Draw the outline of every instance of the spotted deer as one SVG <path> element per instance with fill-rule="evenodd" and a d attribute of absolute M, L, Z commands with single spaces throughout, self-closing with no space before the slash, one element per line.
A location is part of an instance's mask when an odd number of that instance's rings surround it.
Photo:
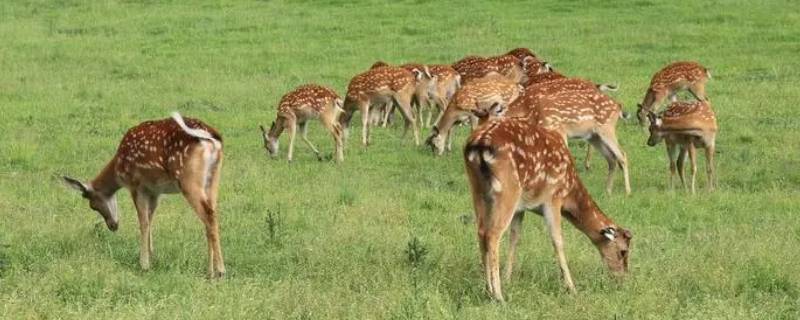
<path fill-rule="evenodd" d="M 645 126 L 647 119 L 647 114 L 651 111 L 655 112 L 665 98 L 669 98 L 670 102 L 677 102 L 677 94 L 682 90 L 686 89 L 699 101 L 709 100 L 704 89 L 707 82 L 711 77 L 710 70 L 696 62 L 688 61 L 680 61 L 669 64 L 654 75 L 644 98 L 643 102 L 638 105 L 637 111 L 637 115 L 640 125 Z"/>
<path fill-rule="evenodd" d="M 498 301 L 504 300 L 501 288 L 499 254 L 499 243 L 506 230 L 510 228 L 505 280 L 510 281 L 515 260 L 515 251 L 520 238 L 522 220 L 526 211 L 533 210 L 544 217 L 550 236 L 565 287 L 573 294 L 576 290 L 563 249 L 563 239 L 561 231 L 562 216 L 588 237 L 599 251 L 603 261 L 614 275 L 621 276 L 627 272 L 632 235 L 630 231 L 621 227 L 604 214 L 593 200 L 576 173 L 572 157 L 561 136 L 537 125 L 522 117 L 503 117 L 489 120 L 472 133 L 464 149 L 464 160 L 476 216 L 478 241 L 488 290 L 492 298 Z"/>
<path fill-rule="evenodd" d="M 213 278 L 221 277 L 225 272 L 220 241 L 217 199 L 223 154 L 222 138 L 216 130 L 201 121 L 189 118 L 184 119 L 174 112 L 171 119 L 144 122 L 128 130 L 122 140 L 114 157 L 94 179 L 85 183 L 73 178 L 64 176 L 65 183 L 82 194 L 93 210 L 98 212 L 110 230 L 118 230 L 119 218 L 115 194 L 122 186 L 129 190 L 138 214 L 140 230 L 140 264 L 142 269 L 149 270 L 151 265 L 150 258 L 153 252 L 151 226 L 160 195 L 181 192 L 205 226 L 208 245 L 208 275 Z"/>
<path fill-rule="evenodd" d="M 406 63 L 398 67 L 405 69 L 414 74 L 416 82 L 414 94 L 412 98 L 411 105 L 416 112 L 417 116 L 420 120 L 420 126 L 424 125 L 421 117 L 423 110 L 431 110 L 433 103 L 431 100 L 431 93 L 436 89 L 437 78 L 433 76 L 428 66 L 416 63 Z M 375 124 L 374 118 L 383 128 L 388 125 L 390 117 L 394 112 L 394 103 L 388 103 L 379 107 L 378 112 L 374 113 L 379 116 L 371 118 L 371 123 Z M 378 61 L 372 64 L 371 69 L 391 66 L 384 61 Z"/>
<path fill-rule="evenodd" d="M 532 52 L 533 51 L 527 48 L 522 47 L 513 49 L 506 53 L 506 55 L 510 55 L 514 56 L 520 60 L 521 61 L 525 60 L 527 58 L 532 58 L 536 61 L 538 62 L 540 61 L 536 54 Z"/>
<path fill-rule="evenodd" d="M 526 73 L 529 65 L 534 63 L 536 59 L 532 57 L 527 57 L 521 60 L 512 55 L 502 55 L 493 57 L 485 58 L 472 56 L 466 57 L 454 64 L 453 68 L 460 74 L 463 85 L 467 83 L 494 73 L 502 75 L 513 81 L 521 84 L 527 81 Z"/>
<path fill-rule="evenodd" d="M 450 65 L 430 65 L 429 67 L 432 76 L 436 78 L 436 82 L 434 90 L 431 93 L 430 97 L 434 107 L 429 110 L 431 112 L 425 121 L 425 127 L 429 127 L 433 117 L 434 109 L 439 112 L 434 121 L 437 122 L 449 104 L 452 98 L 461 87 L 461 76 Z"/>
<path fill-rule="evenodd" d="M 648 115 L 651 124 L 649 128 L 650 136 L 647 142 L 649 146 L 656 146 L 661 140 L 665 141 L 669 163 L 670 174 L 669 179 L 670 188 L 674 189 L 674 178 L 676 170 L 676 158 L 677 160 L 677 170 L 683 187 L 686 187 L 684 176 L 684 163 L 687 153 L 691 162 L 691 192 L 695 194 L 695 180 L 697 168 L 696 159 L 696 148 L 704 148 L 706 157 L 707 187 L 711 192 L 715 189 L 716 179 L 714 164 L 715 140 L 718 129 L 715 114 L 708 101 L 695 101 L 693 102 L 675 102 L 669 105 L 665 111 L 659 115 L 651 111 Z"/>
<path fill-rule="evenodd" d="M 430 137 L 426 140 L 426 144 L 431 147 L 434 154 L 441 155 L 445 151 L 446 145 L 450 145 L 451 132 L 455 124 L 473 118 L 473 113 L 486 111 L 491 107 L 497 105 L 501 108 L 507 106 L 517 99 L 522 91 L 522 87 L 517 83 L 499 75 L 492 75 L 474 81 L 465 85 L 456 92 L 447 108 L 434 126 Z"/>
<path fill-rule="evenodd" d="M 531 93 L 532 89 L 529 86 L 521 96 L 509 106 L 506 116 L 520 116 L 528 118 L 531 122 L 548 129 L 556 131 L 564 137 L 565 141 L 570 138 L 580 138 L 586 140 L 605 157 L 608 164 L 608 172 L 606 184 L 606 191 L 611 194 L 613 187 L 613 178 L 617 165 L 622 169 L 626 195 L 631 193 L 626 155 L 618 143 L 615 126 L 622 114 L 621 106 L 612 99 L 598 90 L 572 91 L 566 91 L 558 92 L 547 95 L 538 95 Z"/>
<path fill-rule="evenodd" d="M 265 148 L 270 157 L 277 157 L 279 146 L 278 139 L 285 129 L 289 133 L 288 161 L 293 161 L 294 140 L 299 126 L 303 140 L 310 148 L 321 162 L 322 157 L 319 151 L 307 138 L 307 130 L 308 120 L 319 119 L 332 136 L 334 140 L 334 157 L 337 162 L 343 161 L 343 151 L 342 130 L 337 118 L 342 111 L 343 100 L 331 89 L 317 84 L 305 84 L 284 95 L 279 102 L 276 120 L 271 125 L 269 131 L 260 125 Z"/>
<path fill-rule="evenodd" d="M 338 119 L 344 130 L 344 138 L 348 136 L 348 128 L 355 111 L 360 111 L 362 119 L 362 144 L 366 147 L 369 143 L 369 131 L 370 107 L 397 104 L 405 119 L 406 132 L 410 125 L 413 131 L 415 143 L 419 146 L 419 133 L 411 105 L 416 85 L 415 75 L 405 69 L 397 67 L 386 66 L 368 70 L 353 77 L 349 84 L 343 107 L 345 113 Z"/>

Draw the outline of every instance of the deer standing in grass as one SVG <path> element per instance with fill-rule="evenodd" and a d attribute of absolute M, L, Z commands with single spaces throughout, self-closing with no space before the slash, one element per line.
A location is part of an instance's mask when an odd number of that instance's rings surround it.
<path fill-rule="evenodd" d="M 504 300 L 501 288 L 499 254 L 499 243 L 506 230 L 510 228 L 510 241 L 505 274 L 506 281 L 510 281 L 525 210 L 534 210 L 544 217 L 555 251 L 555 255 L 563 277 L 564 286 L 572 293 L 576 291 L 563 249 L 563 239 L 561 231 L 561 217 L 565 218 L 586 235 L 599 251 L 604 262 L 615 275 L 621 275 L 627 272 L 632 233 L 615 223 L 597 206 L 577 175 L 570 153 L 562 137 L 537 125 L 522 117 L 504 117 L 488 120 L 472 133 L 464 149 L 464 159 L 476 216 L 478 240 L 488 290 L 492 298 L 498 301 Z"/>
<path fill-rule="evenodd" d="M 354 77 L 349 84 L 343 107 L 344 113 L 339 119 L 347 138 L 349 129 L 348 128 L 355 111 L 360 111 L 362 120 L 362 144 L 368 147 L 369 141 L 370 110 L 372 106 L 379 106 L 396 104 L 405 118 L 405 127 L 404 136 L 407 132 L 408 126 L 412 127 L 415 143 L 419 146 L 419 132 L 411 105 L 416 86 L 416 79 L 414 74 L 405 69 L 397 67 L 386 66 L 371 69 Z"/>
<path fill-rule="evenodd" d="M 504 76 L 513 81 L 521 84 L 527 81 L 526 73 L 529 65 L 535 64 L 536 59 L 532 57 L 527 57 L 521 60 L 512 55 L 502 55 L 494 57 L 484 58 L 472 56 L 466 57 L 454 64 L 453 68 L 460 74 L 462 83 L 466 84 L 477 79 L 479 79 L 491 74 L 498 74 Z"/>
<path fill-rule="evenodd" d="M 436 155 L 442 155 L 447 145 L 449 151 L 451 132 L 455 124 L 463 121 L 474 119 L 474 113 L 488 110 L 495 105 L 501 108 L 505 107 L 520 96 L 522 88 L 519 84 L 500 75 L 491 75 L 474 81 L 465 85 L 456 92 L 447 108 L 432 129 L 432 134 L 426 141 Z M 476 121 L 472 121 L 474 128 Z"/>
<path fill-rule="evenodd" d="M 622 169 L 626 195 L 631 193 L 629 174 L 626 155 L 619 145 L 615 127 L 622 114 L 621 106 L 612 99 L 598 90 L 568 91 L 559 92 L 547 95 L 537 95 L 530 92 L 534 89 L 528 87 L 522 96 L 509 106 L 506 116 L 520 116 L 528 118 L 531 122 L 544 128 L 558 132 L 566 140 L 570 138 L 580 138 L 586 140 L 605 157 L 608 163 L 608 172 L 606 186 L 606 191 L 611 194 L 613 187 L 613 178 L 617 165 Z"/>
<path fill-rule="evenodd" d="M 431 72 L 428 66 L 416 63 L 407 63 L 399 66 L 399 67 L 407 70 L 415 75 L 415 86 L 414 93 L 412 97 L 411 105 L 420 121 L 419 126 L 421 127 L 425 125 L 422 121 L 422 114 L 424 110 L 430 110 L 433 106 L 431 99 L 431 93 L 436 89 L 437 78 Z M 390 116 L 394 113 L 394 103 L 381 105 L 379 116 L 380 126 L 385 127 L 388 125 Z M 377 61 L 370 67 L 372 69 L 390 66 L 382 61 Z"/>
<path fill-rule="evenodd" d="M 101 215 L 109 229 L 115 232 L 118 228 L 119 218 L 115 193 L 123 186 L 130 191 L 137 211 L 140 230 L 140 264 L 143 270 L 149 270 L 153 247 L 151 227 L 160 194 L 181 192 L 205 226 L 208 245 L 208 273 L 211 278 L 222 277 L 225 271 L 220 241 L 217 199 L 223 153 L 222 138 L 215 129 L 198 120 L 182 117 L 174 112 L 171 119 L 144 122 L 130 129 L 124 136 L 114 157 L 94 179 L 87 183 L 68 177 L 64 177 L 65 182 L 88 199 L 90 207 Z"/>
<path fill-rule="evenodd" d="M 432 76 L 436 78 L 436 81 L 434 89 L 430 94 L 430 98 L 433 106 L 437 109 L 438 113 L 434 121 L 438 122 L 455 94 L 461 87 L 461 76 L 450 65 L 431 65 L 429 68 Z M 425 127 L 430 127 L 431 121 L 433 117 L 434 108 L 429 108 L 430 112 L 425 121 Z"/>
<path fill-rule="evenodd" d="M 677 94 L 682 90 L 686 89 L 699 101 L 704 101 L 708 100 L 705 90 L 705 86 L 711 75 L 708 69 L 696 62 L 686 61 L 680 61 L 669 64 L 654 75 L 644 98 L 643 102 L 638 105 L 637 115 L 640 125 L 645 126 L 647 119 L 647 115 L 650 111 L 655 112 L 665 98 L 669 98 L 670 102 L 677 102 Z"/>
<path fill-rule="evenodd" d="M 308 84 L 299 87 L 284 95 L 279 102 L 277 115 L 268 132 L 264 127 L 260 125 L 265 148 L 271 157 L 277 156 L 279 147 L 278 139 L 284 130 L 288 131 L 289 136 L 288 161 L 292 161 L 295 137 L 299 126 L 303 140 L 311 149 L 321 162 L 322 157 L 319 151 L 307 138 L 307 130 L 308 120 L 319 119 L 332 136 L 334 140 L 334 157 L 337 162 L 343 161 L 343 144 L 342 129 L 337 117 L 343 112 L 343 103 L 339 96 L 330 88 L 314 84 Z"/>
<path fill-rule="evenodd" d="M 706 156 L 707 186 L 710 191 L 714 191 L 716 180 L 714 165 L 715 140 L 718 129 L 715 115 L 708 101 L 698 101 L 694 102 L 674 102 L 660 115 L 650 111 L 648 115 L 651 124 L 649 128 L 650 136 L 647 142 L 649 146 L 656 146 L 661 140 L 665 141 L 669 163 L 670 174 L 669 181 L 670 188 L 674 189 L 674 177 L 677 169 L 682 185 L 685 189 L 686 185 L 684 178 L 684 164 L 687 153 L 691 162 L 691 192 L 695 194 L 695 180 L 697 168 L 696 159 L 696 148 L 704 148 Z"/>

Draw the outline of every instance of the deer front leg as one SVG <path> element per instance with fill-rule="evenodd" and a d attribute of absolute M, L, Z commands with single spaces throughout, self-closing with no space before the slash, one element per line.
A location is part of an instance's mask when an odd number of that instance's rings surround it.
<path fill-rule="evenodd" d="M 692 194 L 695 194 L 696 192 L 695 184 L 697 167 L 696 162 L 696 149 L 693 143 L 693 142 L 690 141 L 687 146 L 688 150 L 689 157 L 691 164 L 691 190 Z"/>
<path fill-rule="evenodd" d="M 288 160 L 290 163 L 293 159 L 293 155 L 294 145 L 297 129 L 297 125 L 296 120 L 292 118 L 287 120 L 288 131 L 289 139 L 288 156 Z"/>
<path fill-rule="evenodd" d="M 587 171 L 589 171 L 591 166 L 591 162 L 592 148 L 591 144 L 587 143 L 586 158 L 585 156 L 584 166 Z"/>
<path fill-rule="evenodd" d="M 405 119 L 405 126 L 404 135 L 405 135 L 409 126 L 411 126 L 413 132 L 415 144 L 418 147 L 420 143 L 419 138 L 419 129 L 416 122 L 413 111 L 410 104 L 410 96 L 396 95 L 395 98 L 399 108 Z"/>
<path fill-rule="evenodd" d="M 561 231 L 561 201 L 555 199 L 543 205 L 543 213 L 551 238 L 555 251 L 558 263 L 562 274 L 565 287 L 568 289 L 570 293 L 576 293 L 576 291 L 566 259 L 563 249 L 563 239 Z"/>
<path fill-rule="evenodd" d="M 149 270 L 151 265 L 150 260 L 151 244 L 150 223 L 149 219 L 150 215 L 150 210 L 149 206 L 150 200 L 148 196 L 143 192 L 134 190 L 130 192 L 136 208 L 140 231 L 140 258 L 139 260 L 141 268 L 146 271 Z"/>
<path fill-rule="evenodd" d="M 154 213 L 157 207 L 158 203 L 158 195 L 150 195 L 148 200 L 149 204 L 149 208 L 148 221 L 149 222 L 148 235 L 149 240 L 148 242 L 149 248 L 148 246 L 150 256 L 152 257 L 154 253 L 154 248 L 152 232 L 152 226 L 154 222 Z"/>
<path fill-rule="evenodd" d="M 669 170 L 670 172 L 668 180 L 669 189 L 674 190 L 674 179 L 676 172 L 676 157 L 678 156 L 677 151 L 676 145 L 670 143 L 666 143 L 667 152 L 669 164 Z"/>
<path fill-rule="evenodd" d="M 521 228 L 524 215 L 524 212 L 517 212 L 514 217 L 512 221 L 510 226 L 509 245 L 509 249 L 507 257 L 507 263 L 504 277 L 507 282 L 510 282 L 513 270 L 513 265 L 516 260 L 516 250 L 522 230 Z"/>
<path fill-rule="evenodd" d="M 715 191 L 716 178 L 714 164 L 714 154 L 715 150 L 713 146 L 706 146 L 706 164 L 708 191 Z"/>
<path fill-rule="evenodd" d="M 685 180 L 685 169 L 684 171 L 687 155 L 687 150 L 685 146 L 680 146 L 678 155 L 677 160 L 677 169 L 678 173 L 681 183 L 682 188 L 686 191 L 687 187 Z"/>
<path fill-rule="evenodd" d="M 303 122 L 305 123 L 300 124 L 301 129 L 301 133 L 303 141 L 308 145 L 316 156 L 319 161 L 323 161 L 319 151 L 307 137 L 307 134 L 308 122 Z"/>
<path fill-rule="evenodd" d="M 366 147 L 370 143 L 368 142 L 369 132 L 369 112 L 370 106 L 368 102 L 360 102 L 359 108 L 362 114 L 362 145 Z"/>

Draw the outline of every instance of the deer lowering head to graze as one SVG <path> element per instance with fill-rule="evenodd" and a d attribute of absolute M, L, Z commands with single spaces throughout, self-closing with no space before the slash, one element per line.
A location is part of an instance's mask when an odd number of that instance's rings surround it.
<path fill-rule="evenodd" d="M 181 192 L 204 224 L 208 246 L 208 271 L 211 278 L 221 277 L 225 272 L 220 242 L 217 199 L 222 158 L 222 138 L 216 130 L 200 121 L 189 118 L 185 119 L 175 112 L 171 119 L 144 122 L 130 129 L 123 138 L 114 157 L 94 179 L 86 183 L 64 176 L 64 181 L 88 199 L 90 207 L 101 215 L 110 230 L 117 231 L 119 219 L 115 194 L 123 186 L 130 191 L 137 211 L 140 229 L 140 265 L 145 270 L 150 269 L 150 257 L 153 252 L 151 225 L 160 194 Z"/>
<path fill-rule="evenodd" d="M 511 80 L 521 84 L 527 81 L 526 73 L 529 65 L 533 65 L 537 60 L 531 56 L 521 60 L 512 55 L 502 55 L 488 58 L 472 57 L 466 57 L 452 66 L 460 74 L 463 85 L 491 74 L 499 74 L 508 78 Z"/>
<path fill-rule="evenodd" d="M 461 77 L 450 65 L 430 65 L 429 68 L 432 76 L 436 78 L 435 87 L 429 96 L 432 103 L 438 111 L 436 119 L 440 118 L 458 89 L 461 88 Z M 431 112 L 425 121 L 425 127 L 429 127 L 433 116 L 433 108 L 430 108 Z"/>
<path fill-rule="evenodd" d="M 715 115 L 708 101 L 698 101 L 694 102 L 674 102 L 660 115 L 650 111 L 648 115 L 650 122 L 650 136 L 647 142 L 649 146 L 656 146 L 661 140 L 665 140 L 669 162 L 670 175 L 669 180 L 670 188 L 674 188 L 674 178 L 676 170 L 676 158 L 677 160 L 677 169 L 682 185 L 686 187 L 684 176 L 684 164 L 687 153 L 691 162 L 691 192 L 695 194 L 695 180 L 697 168 L 695 148 L 704 148 L 706 154 L 707 186 L 710 191 L 714 190 L 716 182 L 714 166 L 715 140 L 718 129 Z"/>
<path fill-rule="evenodd" d="M 571 138 L 580 138 L 586 140 L 605 157 L 608 163 L 608 172 L 606 186 L 606 192 L 611 193 L 613 186 L 613 176 L 617 166 L 622 168 L 626 195 L 631 193 L 626 155 L 618 143 L 615 126 L 622 114 L 621 106 L 612 99 L 598 90 L 563 91 L 545 95 L 537 95 L 530 92 L 534 90 L 530 86 L 518 99 L 509 106 L 506 116 L 524 116 L 534 123 L 544 128 L 558 132 L 565 140 Z"/>
<path fill-rule="evenodd" d="M 487 112 L 491 106 L 496 105 L 502 110 L 518 97 L 523 88 L 517 83 L 499 75 L 494 75 L 478 79 L 465 85 L 456 92 L 447 108 L 432 129 L 432 134 L 426 141 L 436 155 L 441 155 L 445 150 L 445 145 L 449 145 L 451 132 L 454 125 L 472 118 L 475 112 Z"/>
<path fill-rule="evenodd" d="M 682 90 L 686 89 L 699 101 L 708 100 L 705 90 L 705 86 L 711 75 L 708 69 L 696 62 L 686 61 L 680 61 L 669 64 L 654 75 L 642 103 L 638 105 L 637 114 L 640 125 L 646 125 L 648 111 L 656 112 L 663 100 L 668 97 L 671 102 L 677 101 L 677 94 Z"/>
<path fill-rule="evenodd" d="M 496 300 L 503 301 L 500 278 L 499 243 L 506 230 L 510 228 L 510 242 L 505 275 L 506 281 L 510 280 L 525 211 L 534 210 L 545 218 L 565 287 L 571 292 L 575 292 L 575 286 L 564 255 L 561 227 L 562 216 L 587 236 L 600 252 L 603 261 L 615 276 L 627 273 L 632 234 L 615 223 L 597 206 L 577 175 L 570 153 L 562 137 L 537 125 L 522 117 L 504 117 L 489 120 L 472 133 L 464 149 L 464 159 L 476 216 L 478 240 L 489 294 Z"/>
<path fill-rule="evenodd" d="M 292 161 L 293 157 L 294 141 L 298 126 L 301 131 L 303 140 L 311 149 L 319 160 L 323 160 L 320 151 L 307 139 L 307 130 L 308 120 L 319 119 L 323 125 L 331 134 L 334 140 L 334 157 L 337 162 L 343 161 L 343 141 L 341 125 L 337 122 L 339 114 L 343 111 L 342 107 L 343 103 L 339 96 L 330 88 L 314 84 L 305 84 L 286 94 L 282 97 L 278 106 L 277 117 L 268 131 L 261 125 L 261 129 L 265 148 L 270 156 L 275 157 L 278 153 L 278 139 L 283 131 L 287 129 L 289 136 L 288 161 Z"/>
<path fill-rule="evenodd" d="M 349 125 L 355 112 L 360 110 L 362 119 L 362 144 L 366 147 L 369 143 L 369 115 L 371 106 L 379 106 L 397 104 L 405 119 L 405 128 L 412 127 L 415 143 L 419 146 L 419 134 L 411 104 L 416 84 L 415 76 L 410 72 L 402 68 L 386 66 L 368 70 L 353 77 L 349 84 L 343 107 L 345 113 L 338 119 L 344 130 L 344 138 L 348 137 Z"/>

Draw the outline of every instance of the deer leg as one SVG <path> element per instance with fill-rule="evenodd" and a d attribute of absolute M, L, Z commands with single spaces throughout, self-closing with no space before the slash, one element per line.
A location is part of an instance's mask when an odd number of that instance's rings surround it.
<path fill-rule="evenodd" d="M 594 136 L 588 140 L 592 146 L 594 146 L 603 156 L 606 160 L 608 164 L 608 171 L 606 181 L 606 192 L 610 195 L 613 189 L 613 177 L 617 166 L 617 162 L 615 156 L 608 147 L 602 140 L 599 136 Z"/>
<path fill-rule="evenodd" d="M 669 188 L 674 191 L 674 179 L 676 172 L 676 167 L 675 160 L 678 155 L 676 151 L 677 151 L 676 145 L 670 143 L 666 143 L 668 159 L 669 163 L 669 170 L 670 172 L 668 182 Z"/>
<path fill-rule="evenodd" d="M 545 219 L 555 251 L 557 259 L 563 278 L 564 284 L 570 293 L 576 293 L 576 291 L 566 259 L 563 249 L 563 239 L 561 231 L 561 205 L 560 200 L 555 200 L 545 203 L 543 206 L 543 215 Z"/>
<path fill-rule="evenodd" d="M 219 234 L 219 229 L 218 200 L 218 194 L 220 178 L 220 170 L 223 158 L 222 150 L 219 150 L 216 163 L 211 169 L 210 176 L 210 180 L 206 188 L 208 197 L 208 203 L 216 218 L 214 229 L 216 235 L 214 245 L 214 254 L 213 258 L 214 262 L 214 266 L 217 271 L 217 275 L 224 275 L 226 271 L 223 258 L 221 246 L 221 238 Z"/>
<path fill-rule="evenodd" d="M 202 152 L 195 152 L 184 165 L 184 172 L 180 180 L 181 191 L 185 198 L 205 227 L 208 249 L 208 277 L 213 278 L 218 278 L 223 276 L 225 272 L 221 250 L 216 199 L 219 181 L 219 170 L 222 158 L 221 150 L 216 151 L 216 155 L 207 145 Z"/>
<path fill-rule="evenodd" d="M 308 122 L 304 122 L 300 124 L 302 138 L 305 143 L 310 147 L 316 156 L 319 161 L 323 161 L 319 151 L 307 137 L 307 134 Z"/>
<path fill-rule="evenodd" d="M 585 160 L 584 162 L 584 166 L 587 171 L 589 171 L 591 166 L 591 148 L 592 148 L 591 144 L 587 143 L 586 154 Z"/>
<path fill-rule="evenodd" d="M 209 278 L 213 278 L 222 277 L 224 270 L 216 270 L 216 250 L 218 246 L 219 236 L 218 226 L 216 213 L 213 209 L 210 202 L 205 193 L 201 185 L 195 182 L 189 185 L 182 184 L 183 194 L 187 201 L 193 209 L 198 217 L 205 226 L 206 236 L 208 244 L 208 274 Z"/>
<path fill-rule="evenodd" d="M 287 132 L 289 136 L 288 159 L 289 163 L 293 160 L 293 156 L 294 144 L 297 130 L 297 126 L 296 119 L 292 118 L 287 119 L 288 132 Z"/>
<path fill-rule="evenodd" d="M 705 91 L 705 82 L 696 82 L 689 86 L 688 91 L 699 101 L 708 101 L 708 98 Z"/>
<path fill-rule="evenodd" d="M 706 151 L 706 160 L 707 182 L 709 191 L 715 191 L 716 177 L 714 165 L 714 154 L 715 150 L 714 146 L 708 146 L 707 144 Z"/>
<path fill-rule="evenodd" d="M 140 230 L 140 258 L 139 260 L 141 268 L 146 271 L 150 269 L 151 264 L 150 263 L 150 221 L 149 223 L 150 210 L 149 206 L 150 200 L 148 195 L 143 192 L 133 190 L 131 193 L 137 212 Z"/>
<path fill-rule="evenodd" d="M 452 127 L 448 130 L 446 138 L 446 150 L 449 151 L 447 152 L 452 151 L 452 140 L 454 127 Z"/>
<path fill-rule="evenodd" d="M 625 153 L 620 147 L 613 128 L 610 129 L 602 130 L 601 129 L 600 138 L 608 149 L 614 156 L 617 162 L 618 166 L 622 169 L 625 189 L 626 194 L 630 195 L 631 191 L 629 173 L 627 162 L 627 157 Z"/>
<path fill-rule="evenodd" d="M 510 228 L 509 243 L 509 249 L 507 257 L 507 262 L 504 279 L 508 282 L 510 282 L 513 270 L 513 265 L 516 259 L 516 250 L 522 230 L 521 227 L 524 215 L 524 212 L 517 212 L 511 222 Z"/>
<path fill-rule="evenodd" d="M 407 131 L 407 127 L 410 125 L 412 128 L 416 147 L 419 146 L 419 130 L 416 124 L 413 112 L 410 105 L 410 97 L 405 97 L 401 95 L 396 95 L 395 99 L 405 119 L 405 123 L 406 127 L 404 131 L 404 136 Z"/>
<path fill-rule="evenodd" d="M 685 180 L 684 170 L 687 156 L 687 150 L 684 146 L 680 146 L 677 161 L 677 168 L 679 177 L 681 181 L 682 188 L 686 189 L 687 187 Z"/>
<path fill-rule="evenodd" d="M 368 142 L 369 134 L 369 112 L 370 106 L 368 102 L 360 102 L 359 107 L 362 114 L 362 145 L 366 147 L 370 143 Z"/>
<path fill-rule="evenodd" d="M 692 194 L 695 194 L 696 189 L 695 188 L 695 184 L 697 168 L 696 161 L 696 149 L 692 141 L 691 140 L 688 144 L 688 151 L 689 157 L 691 164 L 691 188 Z"/>
<path fill-rule="evenodd" d="M 154 249 L 152 233 L 152 227 L 154 220 L 154 213 L 157 207 L 158 203 L 158 195 L 151 195 L 148 200 L 149 200 L 148 207 L 149 211 L 148 218 L 149 223 L 148 234 L 149 241 L 148 242 L 149 248 L 148 246 L 150 256 L 152 257 L 154 253 Z"/>
<path fill-rule="evenodd" d="M 503 193 L 498 193 L 492 192 L 492 196 L 495 198 L 489 209 L 489 214 L 483 217 L 483 230 L 478 230 L 481 235 L 484 249 L 484 269 L 491 296 L 496 300 L 502 302 L 504 301 L 502 293 L 500 276 L 499 247 L 500 241 L 503 234 L 509 226 L 514 217 L 516 208 L 516 201 L 519 197 L 521 192 L 518 187 L 510 187 L 503 190 Z"/>
<path fill-rule="evenodd" d="M 334 141 L 334 157 L 335 161 L 339 162 L 343 162 L 343 148 L 342 131 L 341 127 L 335 120 L 328 118 L 323 118 L 322 121 L 323 124 L 330 133 Z"/>

